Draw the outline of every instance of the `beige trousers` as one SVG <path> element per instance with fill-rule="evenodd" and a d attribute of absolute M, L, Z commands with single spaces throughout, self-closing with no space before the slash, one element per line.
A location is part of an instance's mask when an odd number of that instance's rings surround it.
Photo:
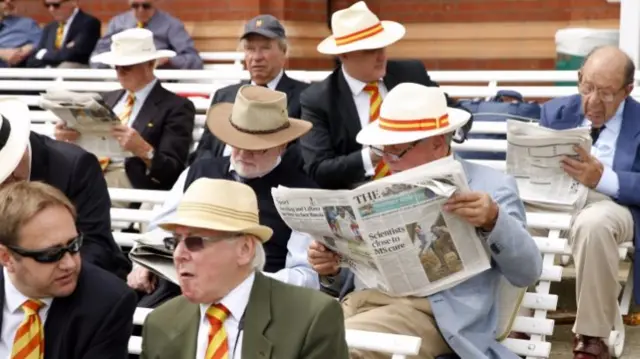
<path fill-rule="evenodd" d="M 395 334 L 416 336 L 422 338 L 422 342 L 419 355 L 407 357 L 413 359 L 432 359 L 439 355 L 453 353 L 440 333 L 434 318 L 429 300 L 425 298 L 392 297 L 374 289 L 369 289 L 354 292 L 345 297 L 342 303 L 346 329 L 380 332 Z M 382 353 L 350 349 L 350 359 L 389 359 L 391 355 Z"/>
<path fill-rule="evenodd" d="M 615 318 L 618 313 L 618 298 L 621 288 L 618 280 L 619 262 L 618 250 L 619 244 L 633 240 L 634 225 L 631 213 L 627 208 L 616 203 L 607 196 L 590 189 L 585 207 L 574 215 L 568 237 L 571 246 L 573 259 L 576 271 L 576 289 L 577 311 L 573 333 L 602 338 L 608 338 L 614 324 Z M 527 210 L 536 210 L 528 206 Z"/>
<path fill-rule="evenodd" d="M 124 167 L 124 163 L 111 163 L 106 169 L 104 173 L 105 179 L 109 188 L 133 188 L 127 175 Z M 125 202 L 112 202 L 112 207 L 121 208 L 128 208 L 129 203 Z"/>

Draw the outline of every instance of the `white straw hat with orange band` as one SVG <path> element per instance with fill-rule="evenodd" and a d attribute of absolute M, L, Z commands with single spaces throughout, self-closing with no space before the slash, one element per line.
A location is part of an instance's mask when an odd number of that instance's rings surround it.
<path fill-rule="evenodd" d="M 470 113 L 460 109 L 448 107 L 444 92 L 439 87 L 428 87 L 413 83 L 401 83 L 392 89 L 382 102 L 379 119 L 371 123 L 359 132 L 355 140 L 361 144 L 372 146 L 379 146 L 409 143 L 426 138 L 453 132 L 467 123 L 471 117 Z"/>
<path fill-rule="evenodd" d="M 378 17 L 368 8 L 364 1 L 359 1 L 348 8 L 341 10 L 335 12 L 332 16 L 331 22 L 333 34 L 325 39 L 318 45 L 317 50 L 321 53 L 331 55 L 341 54 L 355 51 L 382 48 L 386 47 L 398 41 L 404 36 L 406 31 L 404 26 L 399 23 L 391 21 L 380 21 Z"/>

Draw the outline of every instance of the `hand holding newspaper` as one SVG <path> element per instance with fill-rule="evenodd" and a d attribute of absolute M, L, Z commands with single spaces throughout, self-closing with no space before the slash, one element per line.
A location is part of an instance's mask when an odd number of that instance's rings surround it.
<path fill-rule="evenodd" d="M 164 239 L 169 234 L 161 229 L 157 229 L 146 233 L 139 238 L 135 240 L 136 246 L 130 251 L 129 256 L 132 262 L 146 268 L 157 275 L 175 284 L 179 284 L 176 270 L 173 261 L 173 253 L 164 246 Z"/>
<path fill-rule="evenodd" d="M 516 178 L 521 197 L 524 202 L 549 209 L 568 211 L 578 210 L 584 206 L 589 189 L 565 173 L 561 166 L 561 159 L 565 156 L 578 156 L 573 146 L 580 146 L 589 154 L 591 150 L 591 139 L 588 126 L 564 130 L 555 130 L 542 127 L 537 124 L 507 120 L 507 172 Z"/>
<path fill-rule="evenodd" d="M 66 127 L 76 130 L 81 134 L 76 143 L 79 146 L 99 157 L 128 157 L 132 155 L 128 152 L 121 149 L 119 142 L 110 134 L 113 126 L 120 124 L 120 120 L 110 107 L 104 103 L 100 95 L 96 93 L 79 93 L 63 90 L 48 90 L 40 97 L 39 106 L 54 113 L 59 119 L 63 121 Z"/>
<path fill-rule="evenodd" d="M 294 230 L 308 233 L 341 256 L 341 265 L 350 268 L 359 279 L 370 288 L 376 288 L 393 296 L 426 296 L 449 288 L 490 268 L 489 255 L 484 242 L 478 236 L 474 227 L 458 217 L 442 211 L 442 205 L 455 191 L 469 191 L 468 184 L 461 164 L 449 157 L 369 183 L 352 190 L 330 190 L 287 188 L 279 187 L 272 190 L 276 207 L 284 221 Z"/>

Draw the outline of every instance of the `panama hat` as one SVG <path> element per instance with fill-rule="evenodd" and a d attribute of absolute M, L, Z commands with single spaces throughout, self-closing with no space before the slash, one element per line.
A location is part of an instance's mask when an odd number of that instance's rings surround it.
<path fill-rule="evenodd" d="M 142 28 L 127 29 L 110 37 L 112 41 L 110 51 L 99 54 L 91 58 L 91 61 L 113 66 L 129 66 L 163 58 L 170 58 L 176 55 L 175 51 L 167 50 L 156 50 L 152 31 Z"/>
<path fill-rule="evenodd" d="M 444 92 L 439 87 L 429 87 L 412 83 L 402 83 L 392 89 L 384 99 L 381 105 L 379 118 L 361 130 L 356 137 L 356 141 L 363 145 L 376 146 L 390 145 L 413 142 L 422 139 L 452 132 L 465 125 L 469 120 L 471 115 L 464 110 L 448 107 Z"/>
<path fill-rule="evenodd" d="M 220 179 L 200 178 L 193 182 L 185 192 L 177 208 L 175 215 L 158 226 L 165 230 L 171 231 L 177 226 L 182 226 L 210 230 L 250 234 L 254 235 L 264 242 L 270 239 L 273 233 L 273 229 L 259 224 L 259 213 L 256 195 L 252 188 L 245 184 L 233 181 Z"/>
<path fill-rule="evenodd" d="M 309 131 L 313 127 L 310 122 L 288 117 L 287 98 L 285 93 L 273 90 L 260 86 L 244 85 L 238 91 L 234 103 L 221 103 L 213 105 L 208 112 L 206 122 L 210 132 L 223 142 L 233 147 L 246 150 L 264 150 L 288 143 L 300 137 Z"/>
<path fill-rule="evenodd" d="M 23 157 L 29 141 L 30 129 L 30 125 L 29 110 L 27 104 L 17 99 L 10 98 L 0 100 L 0 183 L 4 182 L 16 168 Z"/>
<path fill-rule="evenodd" d="M 333 34 L 325 39 L 318 45 L 317 50 L 321 53 L 331 55 L 346 53 L 361 50 L 374 49 L 386 47 L 398 41 L 404 36 L 406 31 L 404 26 L 399 23 L 391 21 L 380 21 L 378 17 L 368 8 L 364 1 L 359 1 L 348 8 L 337 11 L 332 15 L 331 22 L 331 27 Z"/>

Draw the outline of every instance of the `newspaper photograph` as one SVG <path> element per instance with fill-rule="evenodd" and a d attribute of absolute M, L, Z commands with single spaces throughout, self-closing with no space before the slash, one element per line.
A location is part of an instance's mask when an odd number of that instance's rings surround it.
<path fill-rule="evenodd" d="M 96 93 L 78 93 L 65 90 L 49 90 L 40 96 L 39 107 L 50 111 L 65 123 L 66 127 L 76 130 L 81 134 L 75 144 L 100 157 L 118 157 L 122 158 L 131 156 L 130 152 L 122 150 L 118 142 L 111 134 L 111 130 L 114 125 L 120 124 L 120 120 L 110 107 L 104 103 L 101 96 Z"/>
<path fill-rule="evenodd" d="M 393 296 L 427 296 L 449 288 L 490 268 L 490 259 L 485 243 L 478 236 L 474 227 L 458 217 L 443 211 L 442 207 L 449 197 L 458 191 L 469 191 L 468 184 L 461 164 L 451 156 L 425 165 L 371 182 L 351 190 L 296 189 L 281 187 L 272 189 L 273 198 L 281 217 L 292 229 L 309 234 L 341 256 L 341 266 L 350 268 L 360 282 L 370 288 L 376 288 Z"/>
<path fill-rule="evenodd" d="M 522 200 L 526 203 L 553 210 L 570 211 L 581 209 L 585 204 L 588 192 L 588 188 L 565 173 L 561 166 L 561 159 L 566 156 L 578 158 L 577 152 L 573 149 L 576 145 L 585 149 L 587 153 L 591 152 L 591 139 L 588 126 L 564 130 L 555 130 L 542 127 L 537 124 L 507 120 L 507 138 L 508 142 L 506 160 L 508 173 L 515 177 Z"/>

